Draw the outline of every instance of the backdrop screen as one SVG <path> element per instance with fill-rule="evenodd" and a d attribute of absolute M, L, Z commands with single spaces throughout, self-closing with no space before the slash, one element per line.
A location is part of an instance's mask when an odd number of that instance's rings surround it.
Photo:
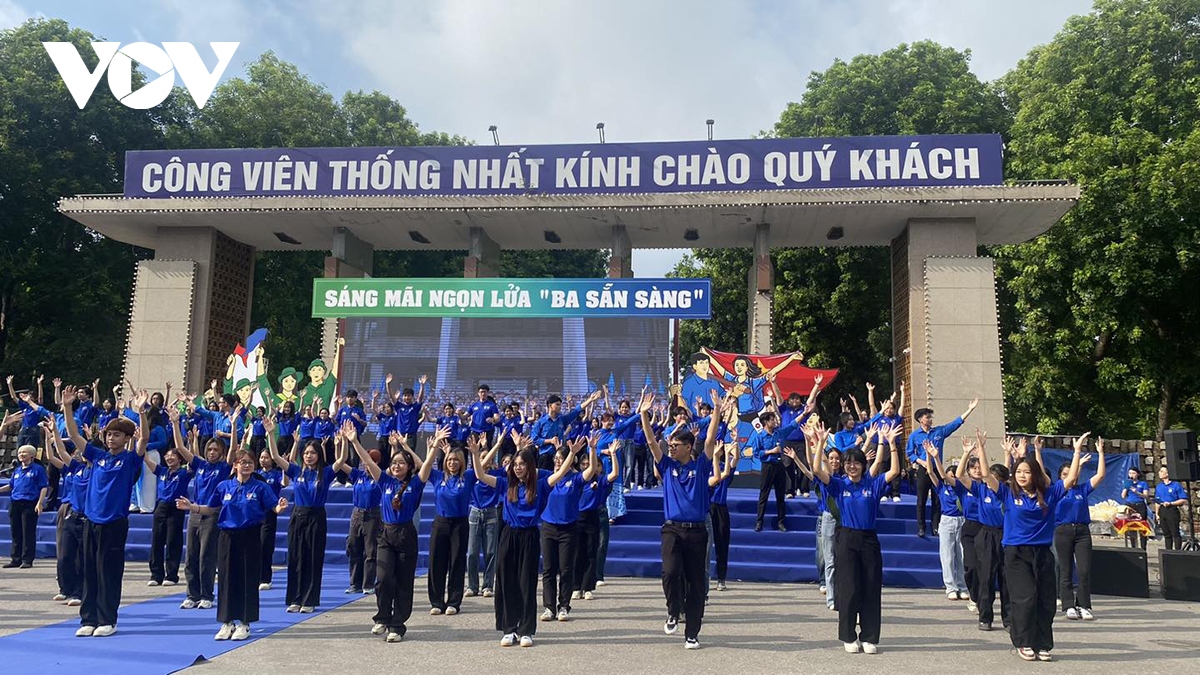
<path fill-rule="evenodd" d="M 421 374 L 428 375 L 427 403 L 473 401 L 478 384 L 488 384 L 498 402 L 533 397 L 535 402 L 551 393 L 581 395 L 607 383 L 614 397 L 636 395 L 645 384 L 664 395 L 669 382 L 670 362 L 669 320 L 629 318 L 549 318 L 527 319 L 443 318 L 366 318 L 346 320 L 346 342 L 342 357 L 340 391 L 355 388 L 369 400 L 371 391 L 383 389 L 385 374 L 393 373 L 392 392 L 415 384 Z"/>

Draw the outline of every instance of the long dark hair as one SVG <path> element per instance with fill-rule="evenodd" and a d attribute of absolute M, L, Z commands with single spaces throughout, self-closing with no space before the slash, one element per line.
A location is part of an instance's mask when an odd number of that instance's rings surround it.
<path fill-rule="evenodd" d="M 318 440 L 310 440 L 301 451 L 300 456 L 300 466 L 301 470 L 306 468 L 303 460 L 303 456 L 306 451 L 311 448 L 315 451 L 317 458 L 315 470 L 319 472 L 323 468 L 324 462 L 324 445 Z"/>
<path fill-rule="evenodd" d="M 392 508 L 398 511 L 401 507 L 402 503 L 402 496 L 407 489 L 413 475 L 414 467 L 414 463 L 408 451 L 400 447 L 391 459 L 390 464 L 394 464 L 399 460 L 403 460 L 407 468 L 404 480 L 400 484 L 399 490 L 393 495 L 392 502 Z"/>
<path fill-rule="evenodd" d="M 522 460 L 526 467 L 526 476 L 523 482 L 526 490 L 526 503 L 532 504 L 536 499 L 536 493 L 538 478 L 538 471 L 536 463 L 536 455 L 531 447 L 520 450 L 507 467 L 507 500 L 511 503 L 517 503 L 519 485 L 522 481 L 517 478 L 515 471 L 515 466 L 518 460 Z"/>
<path fill-rule="evenodd" d="M 1022 464 L 1026 464 L 1031 472 L 1031 487 L 1036 496 L 1039 507 L 1045 512 L 1046 504 L 1044 498 L 1045 493 L 1049 486 L 1049 480 L 1042 467 L 1035 458 L 1027 455 L 1015 465 L 1009 479 L 1010 490 L 1014 496 L 1024 493 L 1024 489 L 1018 485 L 1016 477 L 1016 469 Z"/>
<path fill-rule="evenodd" d="M 747 367 L 746 372 L 746 376 L 749 378 L 758 378 L 762 373 L 749 357 L 744 355 L 738 355 L 733 361 L 731 365 L 733 366 L 733 374 L 736 378 L 736 364 L 739 360 L 745 362 Z"/>

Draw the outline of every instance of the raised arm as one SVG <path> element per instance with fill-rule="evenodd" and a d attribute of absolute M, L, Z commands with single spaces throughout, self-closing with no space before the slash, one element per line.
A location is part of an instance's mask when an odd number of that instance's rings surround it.
<path fill-rule="evenodd" d="M 790 354 L 778 364 L 766 372 L 764 376 L 769 379 L 773 378 L 787 366 L 793 362 L 803 359 L 803 354 L 798 351 Z"/>
<path fill-rule="evenodd" d="M 427 445 L 427 451 L 424 463 L 420 466 L 419 473 L 419 477 L 423 483 L 428 481 L 432 471 L 434 463 L 432 460 L 433 455 L 443 444 L 447 444 L 450 433 L 449 427 L 439 427 Z"/>
<path fill-rule="evenodd" d="M 279 453 L 277 437 L 274 432 L 276 428 L 276 422 L 273 414 L 269 414 L 263 417 L 263 425 L 266 436 L 268 450 L 275 465 L 285 471 L 292 465 L 291 461 L 282 457 Z M 301 457 L 303 453 L 302 449 L 296 449 L 300 452 L 292 452 L 293 456 L 300 455 Z"/>
<path fill-rule="evenodd" d="M 86 447 L 86 441 L 80 433 L 75 420 L 73 407 L 76 399 L 76 391 L 73 386 L 69 386 L 61 391 L 62 412 L 68 437 L 76 447 L 81 449 Z"/>
<path fill-rule="evenodd" d="M 1063 481 L 1064 487 L 1066 490 L 1074 487 L 1078 480 L 1080 471 L 1082 450 L 1086 446 L 1088 437 L 1091 432 L 1085 432 L 1082 436 L 1078 437 L 1073 443 L 1073 447 L 1074 451 L 1072 461 L 1066 477 Z"/>
<path fill-rule="evenodd" d="M 994 492 L 998 491 L 999 487 L 999 481 L 991 472 L 986 450 L 986 442 L 987 438 L 986 433 L 976 429 L 976 437 L 981 467 L 981 474 L 986 485 Z"/>
<path fill-rule="evenodd" d="M 725 377 L 728 373 L 707 348 L 702 348 L 702 352 L 707 356 L 713 370 L 720 376 Z"/>
<path fill-rule="evenodd" d="M 548 484 L 553 487 L 568 475 L 572 468 L 576 456 L 585 443 L 584 438 L 580 437 L 566 443 L 568 450 L 568 455 L 562 462 L 560 466 L 548 479 Z"/>
<path fill-rule="evenodd" d="M 486 471 L 481 471 L 477 469 L 476 474 L 476 479 L 490 487 L 495 488 L 497 484 L 497 477 Z M 476 467 L 483 466 L 483 459 L 480 455 L 480 449 L 476 443 L 473 447 L 468 446 L 472 453 L 473 461 Z"/>
<path fill-rule="evenodd" d="M 357 431 L 351 421 L 344 422 L 335 439 L 335 460 L 332 466 L 335 473 L 338 472 L 350 475 L 352 467 L 349 462 L 349 449 L 347 446 L 347 440 L 352 438 L 357 441 Z"/>
<path fill-rule="evenodd" d="M 1094 489 L 1103 481 L 1106 475 L 1106 465 L 1104 447 L 1104 439 L 1098 437 L 1096 442 L 1097 446 L 1097 461 L 1098 463 L 1096 473 L 1090 480 L 1091 487 Z"/>
<path fill-rule="evenodd" d="M 716 444 L 718 443 L 717 434 L 721 421 L 724 417 L 728 408 L 733 406 L 736 402 L 735 397 L 729 397 L 722 399 L 715 390 L 709 391 L 713 402 L 713 412 L 710 416 L 709 424 L 705 439 L 703 451 L 706 456 L 710 459 L 714 457 Z"/>
<path fill-rule="evenodd" d="M 928 475 L 934 487 L 940 486 L 942 478 L 942 469 L 937 448 L 931 441 L 926 440 L 923 445 L 929 458 L 930 468 Z"/>
<path fill-rule="evenodd" d="M 651 422 L 649 411 L 653 405 L 654 394 L 644 390 L 642 396 L 637 408 L 637 413 L 640 417 L 643 431 L 649 449 L 656 465 L 662 459 L 663 451 L 660 442 L 655 437 L 654 431 Z"/>
<path fill-rule="evenodd" d="M 583 477 L 585 482 L 590 482 L 598 474 L 602 471 L 602 466 L 599 461 L 596 448 L 597 436 L 593 434 L 586 437 L 587 446 L 589 457 L 589 462 L 588 469 L 583 472 Z"/>
<path fill-rule="evenodd" d="M 811 433 L 806 429 L 804 431 L 806 442 L 811 446 L 813 459 L 812 466 L 814 476 L 826 485 L 831 481 L 827 463 L 827 454 L 825 450 L 827 439 L 827 433 L 823 424 L 818 420 L 816 427 Z"/>

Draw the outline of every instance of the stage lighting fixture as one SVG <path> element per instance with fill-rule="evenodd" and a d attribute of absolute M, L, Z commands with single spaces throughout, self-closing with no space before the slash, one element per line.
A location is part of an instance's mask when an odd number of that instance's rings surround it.
<path fill-rule="evenodd" d="M 842 227 L 833 227 L 829 229 L 826 235 L 826 238 L 831 241 L 835 241 L 841 239 L 844 235 L 844 231 Z"/>
<path fill-rule="evenodd" d="M 699 234 L 697 229 L 693 228 L 689 228 L 685 230 L 684 237 L 685 241 L 697 241 L 699 238 Z"/>
<path fill-rule="evenodd" d="M 300 245 L 301 242 L 292 237 L 285 233 L 281 232 L 275 232 L 274 235 L 280 242 L 295 245 Z"/>
<path fill-rule="evenodd" d="M 416 230 L 410 230 L 408 234 L 413 241 L 418 243 L 425 244 L 431 244 L 430 240 L 426 237 L 420 232 Z"/>
<path fill-rule="evenodd" d="M 597 128 L 600 143 L 603 144 L 605 143 L 605 134 L 604 132 L 605 126 L 604 122 L 598 122 L 596 125 L 596 130 Z"/>
<path fill-rule="evenodd" d="M 548 230 L 544 231 L 544 240 L 549 243 L 558 244 L 562 242 L 561 238 L 555 231 Z"/>
<path fill-rule="evenodd" d="M 488 130 L 493 136 L 494 145 L 500 145 L 498 134 L 498 127 L 495 125 L 489 125 Z"/>

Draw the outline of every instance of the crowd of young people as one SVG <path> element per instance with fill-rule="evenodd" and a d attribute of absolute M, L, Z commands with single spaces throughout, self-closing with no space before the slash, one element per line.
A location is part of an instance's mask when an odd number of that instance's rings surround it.
<path fill-rule="evenodd" d="M 131 390 L 130 399 L 91 403 L 95 387 L 55 387 L 55 414 L 27 392 L 9 394 L 20 402 L 21 438 L 43 445 L 49 473 L 35 461 L 36 446 L 22 447 L 10 485 L 14 567 L 30 567 L 35 518 L 58 497 L 58 601 L 81 608 L 80 637 L 115 633 L 126 536 L 130 511 L 153 512 L 149 586 L 174 586 L 184 565 L 188 591 L 180 609 L 218 609 L 218 640 L 246 640 L 259 614 L 259 591 L 271 589 L 277 515 L 288 508 L 286 611 L 310 613 L 320 604 L 327 533 L 326 502 L 335 481 L 352 488 L 349 593 L 375 594 L 378 609 L 370 632 L 400 642 L 412 613 L 418 542 L 414 520 L 428 485 L 435 501 L 427 586 L 430 614 L 454 616 L 467 596 L 493 597 L 501 646 L 532 646 L 538 620 L 569 622 L 575 599 L 592 600 L 603 580 L 609 528 L 624 515 L 624 493 L 661 485 L 663 498 L 662 560 L 667 635 L 685 623 L 685 648 L 697 649 L 710 582 L 709 564 L 716 550 L 716 591 L 726 591 L 731 530 L 727 502 L 729 485 L 741 456 L 758 458 L 762 469 L 756 528 L 762 530 L 767 500 L 774 491 L 777 529 L 785 532 L 785 498 L 817 493 L 816 563 L 827 607 L 838 612 L 838 636 L 848 652 L 876 653 L 880 641 L 882 561 L 876 525 L 881 500 L 898 499 L 898 483 L 907 459 L 918 494 L 918 534 L 925 536 L 924 503 L 931 495 L 947 599 L 967 601 L 982 630 L 991 630 L 997 591 L 1004 625 L 1022 659 L 1050 660 L 1055 598 L 1068 619 L 1092 620 L 1087 495 L 1105 477 L 1102 441 L 1096 476 L 1079 483 L 1086 433 L 1054 480 L 1043 468 L 1040 440 L 1004 439 L 1005 462 L 989 464 L 984 435 L 965 441 L 960 461 L 943 464 L 944 442 L 976 408 L 977 400 L 947 425 L 934 427 L 932 409 L 918 409 L 902 456 L 904 386 L 877 407 L 869 384 L 867 412 L 843 403 L 836 427 L 828 430 L 815 415 L 820 379 L 804 401 L 797 392 L 782 397 L 772 371 L 743 385 L 758 388 L 764 403 L 746 445 L 737 442 L 736 427 L 747 419 L 739 396 L 711 390 L 709 400 L 685 401 L 676 387 L 666 403 L 649 393 L 613 405 L 605 387 L 574 402 L 550 395 L 542 412 L 527 401 L 497 403 L 486 384 L 466 406 L 444 401 L 440 417 L 425 408 L 426 378 L 393 394 L 391 374 L 367 403 L 354 390 L 296 409 L 296 400 L 252 411 L 237 394 L 166 395 Z M 1164 522 L 1186 499 L 1179 486 L 1163 479 L 1155 490 Z M 1146 503 L 1151 491 L 1131 475 L 1125 493 Z M 422 423 L 432 425 L 423 457 L 414 448 Z M 379 443 L 367 451 L 361 439 L 373 421 Z M 540 567 L 543 597 L 536 598 Z"/>

